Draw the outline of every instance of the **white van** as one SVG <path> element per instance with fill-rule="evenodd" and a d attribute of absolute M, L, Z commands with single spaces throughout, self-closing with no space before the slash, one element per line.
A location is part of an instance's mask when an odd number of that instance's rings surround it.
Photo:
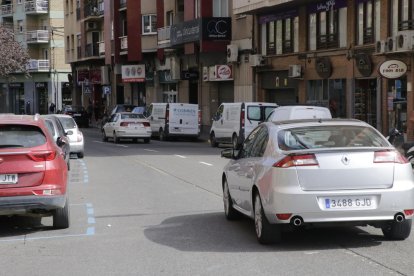
<path fill-rule="evenodd" d="M 212 147 L 216 147 L 220 143 L 232 143 L 234 148 L 237 148 L 257 125 L 265 120 L 271 112 L 274 109 L 278 106 L 276 103 L 256 102 L 239 102 L 237 103 L 222 103 L 213 117 L 212 126 L 210 132 L 210 142 Z"/>
<path fill-rule="evenodd" d="M 267 121 L 274 122 L 288 120 L 313 119 L 331 119 L 332 117 L 330 110 L 328 108 L 319 106 L 293 105 L 295 106 L 280 106 L 273 110 L 269 115 L 266 120 Z"/>
<path fill-rule="evenodd" d="M 151 127 L 152 133 L 154 136 L 158 136 L 161 140 L 165 140 L 171 137 L 189 137 L 198 138 L 200 134 L 201 115 L 198 104 L 179 103 L 151 103 L 146 111 L 145 116 L 149 119 Z"/>

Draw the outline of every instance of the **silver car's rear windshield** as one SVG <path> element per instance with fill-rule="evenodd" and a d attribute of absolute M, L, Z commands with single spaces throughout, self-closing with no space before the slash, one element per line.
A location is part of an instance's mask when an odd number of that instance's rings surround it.
<path fill-rule="evenodd" d="M 76 128 L 76 123 L 72 117 L 58 117 L 59 120 L 63 126 L 64 129 L 72 129 Z"/>
<path fill-rule="evenodd" d="M 142 114 L 132 113 L 128 114 L 123 114 L 121 115 L 121 119 L 141 119 L 145 118 Z"/>
<path fill-rule="evenodd" d="M 327 126 L 315 126 L 301 127 L 282 130 L 278 132 L 278 144 L 280 149 L 288 151 L 291 150 L 310 149 L 323 148 L 351 147 L 387 147 L 389 145 L 385 138 L 369 127 L 357 126 L 325 125 Z"/>

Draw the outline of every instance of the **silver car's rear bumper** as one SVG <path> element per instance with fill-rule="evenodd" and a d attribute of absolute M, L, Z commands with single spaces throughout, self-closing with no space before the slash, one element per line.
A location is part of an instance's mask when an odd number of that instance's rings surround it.
<path fill-rule="evenodd" d="M 414 187 L 410 181 L 405 182 L 394 183 L 394 187 L 389 189 L 357 190 L 325 191 L 303 191 L 300 189 L 292 189 L 282 190 L 275 188 L 271 196 L 262 202 L 266 216 L 270 223 L 290 223 L 290 220 L 281 220 L 277 219 L 276 214 L 292 213 L 292 217 L 296 216 L 300 216 L 305 224 L 310 223 L 342 222 L 363 221 L 377 221 L 392 220 L 397 213 L 404 213 L 404 210 L 410 209 L 414 209 Z M 375 196 L 377 205 L 374 209 L 367 209 L 349 210 L 343 209 L 339 210 L 325 209 L 321 203 L 320 198 L 327 197 L 351 197 L 354 196 Z M 409 215 L 408 219 L 413 217 Z"/>

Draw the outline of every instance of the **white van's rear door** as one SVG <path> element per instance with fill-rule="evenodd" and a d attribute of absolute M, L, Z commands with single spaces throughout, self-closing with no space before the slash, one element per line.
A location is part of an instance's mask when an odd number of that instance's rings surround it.
<path fill-rule="evenodd" d="M 199 134 L 199 109 L 197 104 L 173 103 L 169 104 L 169 133 L 172 135 L 182 135 L 184 136 L 189 135 L 193 136 Z"/>

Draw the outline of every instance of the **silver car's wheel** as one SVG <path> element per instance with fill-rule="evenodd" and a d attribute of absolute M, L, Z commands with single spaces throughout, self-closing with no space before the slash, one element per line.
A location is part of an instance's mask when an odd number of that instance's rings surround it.
<path fill-rule="evenodd" d="M 233 204 L 232 199 L 230 195 L 229 189 L 228 185 L 227 180 L 224 180 L 223 187 L 223 197 L 224 209 L 225 215 L 228 220 L 233 220 L 239 217 L 239 213 L 233 208 Z"/>
<path fill-rule="evenodd" d="M 396 222 L 394 221 L 381 228 L 384 235 L 387 239 L 394 240 L 404 240 L 409 237 L 411 231 L 412 221 L 411 219 L 408 219 L 401 222 Z"/>
<path fill-rule="evenodd" d="M 254 204 L 254 220 L 257 240 L 262 244 L 269 244 L 274 243 L 280 241 L 281 237 L 281 230 L 279 225 L 272 225 L 268 222 L 266 217 L 265 217 L 259 193 L 256 193 Z"/>

